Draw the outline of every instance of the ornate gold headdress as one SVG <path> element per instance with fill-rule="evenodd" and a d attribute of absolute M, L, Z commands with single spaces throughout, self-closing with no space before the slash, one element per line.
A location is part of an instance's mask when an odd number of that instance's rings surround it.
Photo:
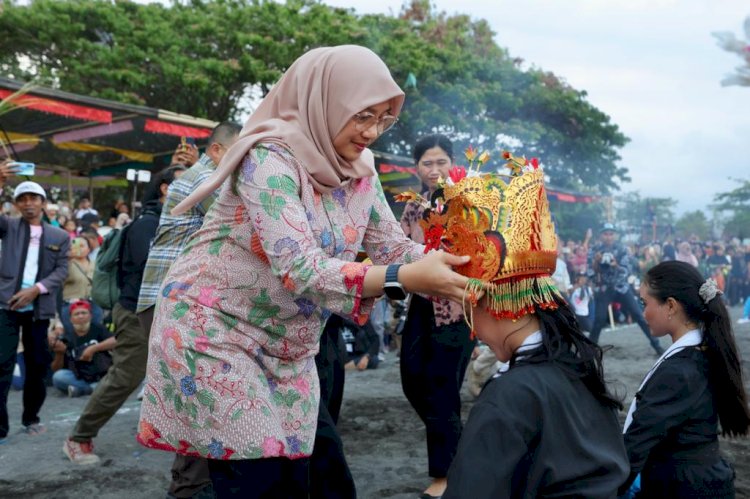
<path fill-rule="evenodd" d="M 455 166 L 429 201 L 410 191 L 396 197 L 397 201 L 417 201 L 427 206 L 420 224 L 425 234 L 426 251 L 441 247 L 451 254 L 472 256 L 470 262 L 454 270 L 470 278 L 466 291 L 466 299 L 474 306 L 481 289 L 488 295 L 488 309 L 495 317 L 515 320 L 534 311 L 534 306 L 552 309 L 557 308 L 555 296 L 560 294 L 550 276 L 555 270 L 557 255 L 557 239 L 551 218 L 544 183 L 544 176 L 536 157 L 529 160 L 504 151 L 503 156 L 510 171 L 508 176 L 479 172 L 479 168 L 489 160 L 488 152 L 479 153 L 471 146 L 465 151 L 470 168 Z"/>

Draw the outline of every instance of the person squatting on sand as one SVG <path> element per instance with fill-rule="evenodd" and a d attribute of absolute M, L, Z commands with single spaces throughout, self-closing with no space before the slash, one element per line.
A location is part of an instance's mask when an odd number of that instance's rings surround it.
<path fill-rule="evenodd" d="M 386 280 L 389 293 L 418 292 L 460 300 L 468 280 L 450 269 L 470 259 L 439 251 L 424 255 L 424 247 L 406 238 L 385 200 L 368 146 L 396 122 L 405 96 L 380 58 L 367 48 L 352 46 L 313 49 L 295 61 L 249 119 L 234 146 L 227 153 L 213 176 L 175 209 L 185 210 L 227 181 L 192 241 L 171 267 L 158 298 L 150 343 L 145 393 L 137 439 L 148 447 L 207 458 L 216 496 L 269 497 L 305 497 L 309 490 L 308 466 L 318 415 L 318 380 L 313 361 L 323 324 L 331 311 L 364 323 L 375 298 L 383 293 Z M 363 246 L 375 265 L 354 263 L 359 248 Z"/>

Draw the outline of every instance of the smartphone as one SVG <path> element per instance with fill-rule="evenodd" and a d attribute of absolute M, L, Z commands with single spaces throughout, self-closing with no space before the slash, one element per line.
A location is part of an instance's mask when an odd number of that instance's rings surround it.
<path fill-rule="evenodd" d="M 35 163 L 25 162 L 13 162 L 8 165 L 16 169 L 16 175 L 21 176 L 33 176 L 35 173 Z"/>
<path fill-rule="evenodd" d="M 180 144 L 178 148 L 178 151 L 188 151 L 192 149 L 195 145 L 195 139 L 191 137 L 187 137 L 183 136 L 180 140 Z"/>

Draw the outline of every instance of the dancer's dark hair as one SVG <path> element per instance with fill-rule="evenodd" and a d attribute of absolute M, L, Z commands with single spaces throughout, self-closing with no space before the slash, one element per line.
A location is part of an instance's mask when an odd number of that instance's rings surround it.
<path fill-rule="evenodd" d="M 688 263 L 676 261 L 661 262 L 648 271 L 643 282 L 648 288 L 648 294 L 661 303 L 666 302 L 670 297 L 682 305 L 688 319 L 696 324 L 701 325 L 704 333 L 703 344 L 709 364 L 709 379 L 713 390 L 723 436 L 747 435 L 750 427 L 750 411 L 746 392 L 744 387 L 741 361 L 732 330 L 730 317 L 719 293 L 706 303 L 700 295 L 699 291 L 705 280 L 699 271 Z"/>
<path fill-rule="evenodd" d="M 452 161 L 454 159 L 453 150 L 453 145 L 451 141 L 447 136 L 440 134 L 432 134 L 430 135 L 424 136 L 419 139 L 414 146 L 413 155 L 415 163 L 418 163 L 426 151 L 435 147 L 440 147 Z"/>
<path fill-rule="evenodd" d="M 580 379 L 597 400 L 604 405 L 618 410 L 623 408 L 622 400 L 610 392 L 604 379 L 602 364 L 603 351 L 601 347 L 587 338 L 581 330 L 574 313 L 562 297 L 556 296 L 555 300 L 558 306 L 555 310 L 543 309 L 538 306 L 535 307 L 535 314 L 539 321 L 543 339 L 542 345 L 530 352 L 524 352 L 522 359 L 511 358 L 511 366 L 515 363 L 530 363 L 551 362 L 556 364 L 569 376 Z"/>

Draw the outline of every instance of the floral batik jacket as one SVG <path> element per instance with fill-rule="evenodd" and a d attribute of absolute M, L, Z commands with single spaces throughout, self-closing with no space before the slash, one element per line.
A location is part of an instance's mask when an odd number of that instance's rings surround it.
<path fill-rule="evenodd" d="M 137 439 L 144 446 L 213 459 L 249 459 L 283 456 L 296 459 L 312 453 L 318 411 L 319 387 L 314 359 L 323 325 L 331 311 L 363 324 L 367 319 L 374 300 L 361 298 L 367 264 L 353 262 L 362 246 L 377 265 L 421 259 L 424 247 L 407 239 L 387 204 L 377 176 L 353 180 L 327 194 L 317 194 L 299 162 L 287 150 L 275 145 L 260 145 L 251 150 L 239 168 L 238 177 L 226 182 L 201 227 L 174 263 L 163 283 L 150 336 L 147 378 Z"/>

